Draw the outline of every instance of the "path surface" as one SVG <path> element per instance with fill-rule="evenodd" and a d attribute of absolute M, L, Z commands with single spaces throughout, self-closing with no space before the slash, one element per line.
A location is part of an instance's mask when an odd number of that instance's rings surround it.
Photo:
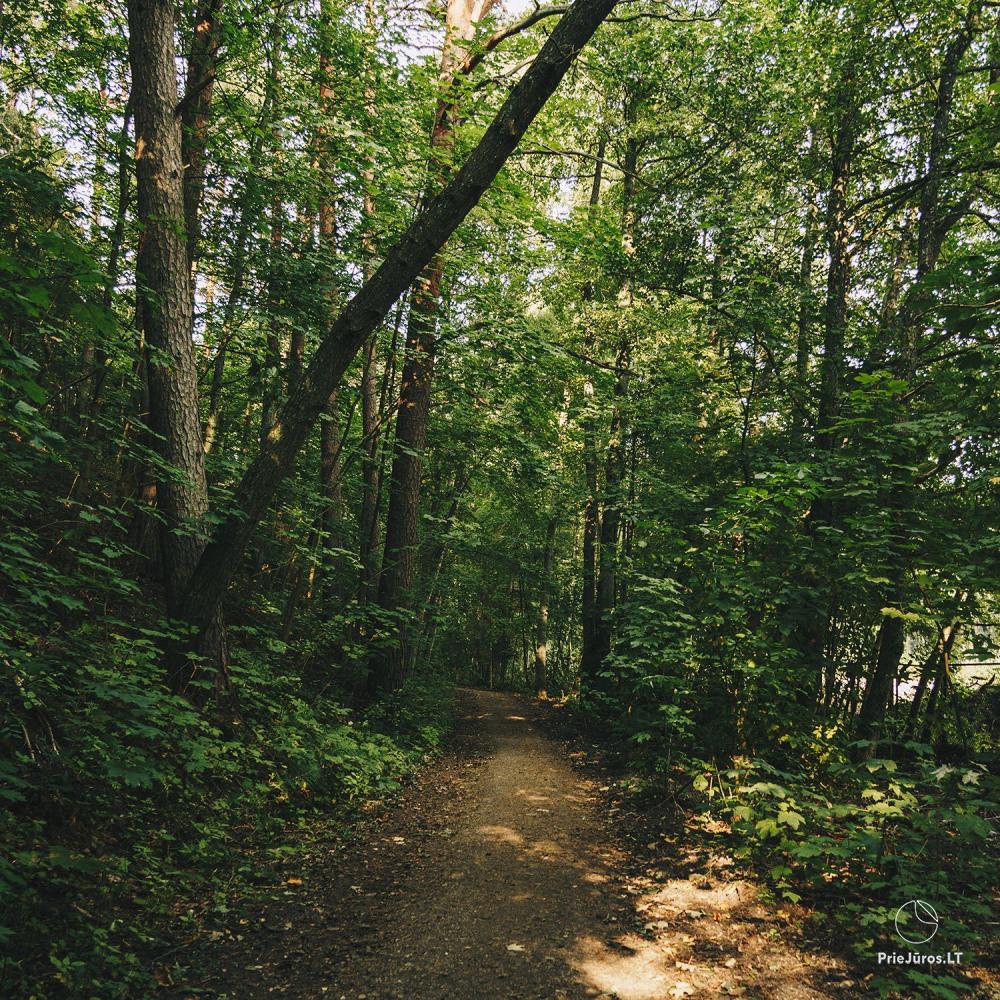
<path fill-rule="evenodd" d="M 779 920 L 754 901 L 753 891 L 743 883 L 704 875 L 672 879 L 663 871 L 627 875 L 597 783 L 574 768 L 569 752 L 539 724 L 534 703 L 497 692 L 463 692 L 463 717 L 457 747 L 443 763 L 432 765 L 362 844 L 346 857 L 319 859 L 270 906 L 257 925 L 226 944 L 214 996 L 244 999 L 277 995 L 378 1000 L 573 1000 L 588 997 L 646 1000 L 723 995 L 796 1000 L 845 995 L 850 986 L 831 960 L 802 955 L 783 938 Z M 839 989 L 826 988 L 840 978 Z"/>

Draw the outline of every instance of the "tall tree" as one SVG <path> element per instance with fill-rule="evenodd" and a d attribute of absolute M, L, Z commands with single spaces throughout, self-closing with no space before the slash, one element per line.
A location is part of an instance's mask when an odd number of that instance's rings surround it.
<path fill-rule="evenodd" d="M 380 267 L 346 306 L 323 339 L 259 452 L 244 474 L 233 496 L 235 512 L 222 519 L 189 581 L 182 609 L 182 618 L 196 627 L 200 636 L 210 635 L 224 594 L 255 527 L 294 460 L 310 428 L 352 359 L 398 298 L 478 202 L 567 71 L 578 52 L 614 8 L 616 0 L 577 0 L 562 17 L 527 71 L 517 83 L 473 152 L 447 186 L 435 197 L 390 250 Z"/>
<path fill-rule="evenodd" d="M 164 465 L 157 487 L 157 503 L 164 521 L 161 537 L 168 614 L 184 619 L 188 586 L 204 549 L 208 495 L 199 412 L 197 377 L 192 347 L 193 313 L 186 234 L 181 122 L 176 113 L 177 105 L 173 5 L 162 0 L 134 0 L 129 5 L 129 52 L 132 71 L 136 150 L 138 216 L 142 231 L 137 267 L 137 279 L 148 354 L 147 364 L 151 422 Z M 224 641 L 220 608 L 217 604 L 201 624 L 197 650 L 211 661 L 221 678 L 224 665 Z M 193 676 L 190 660 L 175 661 L 171 680 L 177 690 L 184 690 Z"/>
<path fill-rule="evenodd" d="M 417 555 L 422 454 L 425 448 L 437 338 L 437 329 L 442 303 L 445 262 L 442 250 L 438 252 L 417 279 L 411 298 L 405 348 L 385 532 L 385 549 L 379 578 L 378 603 L 385 612 L 408 613 Z M 494 0 L 448 0 L 439 75 L 440 94 L 431 133 L 430 169 L 432 190 L 442 186 L 451 171 L 454 152 L 454 137 L 458 107 L 454 90 L 455 75 L 480 20 L 488 14 Z M 404 622 L 398 617 L 400 630 L 377 660 L 372 671 L 372 688 L 394 688 L 401 683 L 405 669 L 408 637 Z"/>

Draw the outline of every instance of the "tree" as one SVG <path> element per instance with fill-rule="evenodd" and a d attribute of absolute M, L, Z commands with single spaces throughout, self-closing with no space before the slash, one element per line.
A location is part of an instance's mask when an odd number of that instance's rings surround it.
<path fill-rule="evenodd" d="M 575 56 L 615 5 L 613 0 L 578 0 L 560 21 L 527 72 L 515 86 L 483 138 L 451 182 L 437 195 L 387 254 L 381 266 L 349 302 L 322 341 L 266 439 L 258 457 L 250 464 L 234 495 L 235 511 L 223 520 L 189 579 L 180 617 L 197 628 L 199 636 L 209 636 L 224 593 L 255 526 L 292 463 L 309 430 L 352 359 L 397 299 L 478 201 L 571 64 Z"/>
<path fill-rule="evenodd" d="M 132 69 L 137 172 L 138 218 L 143 228 L 136 270 L 143 329 L 146 339 L 151 421 L 161 456 L 170 475 L 161 477 L 157 487 L 157 504 L 164 520 L 161 539 L 168 614 L 184 619 L 186 593 L 205 545 L 203 519 L 209 508 L 199 411 L 197 381 L 192 346 L 193 313 L 185 219 L 184 169 L 182 155 L 182 124 L 177 115 L 173 6 L 160 0 L 137 0 L 129 6 L 129 52 Z M 220 608 L 216 605 L 201 623 L 198 651 L 208 658 L 220 678 L 224 675 L 224 642 Z M 173 686 L 182 691 L 191 679 L 189 660 L 178 661 L 171 674 Z"/>

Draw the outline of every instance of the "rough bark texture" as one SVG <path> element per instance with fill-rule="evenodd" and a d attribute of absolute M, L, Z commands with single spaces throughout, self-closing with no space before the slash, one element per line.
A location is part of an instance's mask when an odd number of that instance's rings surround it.
<path fill-rule="evenodd" d="M 134 94 L 138 214 L 143 233 L 137 263 L 137 282 L 147 347 L 151 421 L 160 454 L 177 474 L 163 477 L 157 485 L 157 503 L 165 523 L 161 541 L 168 614 L 185 619 L 187 587 L 204 549 L 202 518 L 209 508 L 198 403 L 197 376 L 192 346 L 192 302 L 184 219 L 184 193 L 181 122 L 175 113 L 177 103 L 173 4 L 162 0 L 133 0 L 129 5 L 129 48 Z M 202 620 L 200 650 L 221 662 L 222 634 L 217 601 Z M 173 671 L 172 682 L 181 690 L 191 678 L 186 661 Z"/>
<path fill-rule="evenodd" d="M 349 302 L 322 341 L 258 454 L 249 466 L 233 496 L 234 511 L 222 520 L 191 578 L 182 610 L 184 618 L 201 629 L 207 628 L 240 561 L 247 544 L 331 392 L 338 385 L 347 366 L 401 294 L 406 290 L 480 199 L 565 74 L 577 53 L 615 7 L 616 0 L 578 0 L 558 23 L 534 61 L 515 86 L 473 153 L 446 188 L 432 201 L 394 245 L 374 275 Z"/>
<path fill-rule="evenodd" d="M 203 0 L 197 7 L 190 49 L 188 54 L 186 91 L 181 106 L 182 132 L 182 159 L 184 166 L 184 212 L 189 268 L 194 265 L 201 233 L 200 220 L 200 208 L 205 186 L 206 169 L 205 154 L 208 123 L 216 75 L 216 62 L 219 43 L 218 15 L 222 0 Z"/>

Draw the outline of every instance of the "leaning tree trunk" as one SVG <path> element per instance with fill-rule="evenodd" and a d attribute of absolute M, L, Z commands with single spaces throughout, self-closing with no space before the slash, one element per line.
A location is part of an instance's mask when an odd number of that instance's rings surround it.
<path fill-rule="evenodd" d="M 193 314 L 186 238 L 181 123 L 176 114 L 177 99 L 174 38 L 174 4 L 165 0 L 131 0 L 129 7 L 129 53 L 132 73 L 136 142 L 137 205 L 142 234 L 137 264 L 137 280 L 146 342 L 151 421 L 160 455 L 172 472 L 157 483 L 157 503 L 163 519 L 162 549 L 168 615 L 192 621 L 185 603 L 188 585 L 204 550 L 203 519 L 209 508 L 199 413 L 197 376 L 192 346 Z M 198 652 L 207 657 L 219 679 L 223 673 L 223 638 L 220 606 L 217 600 L 200 622 Z M 195 674 L 190 660 L 178 660 L 170 674 L 174 689 L 185 690 Z"/>
<path fill-rule="evenodd" d="M 321 411 L 356 354 L 401 295 L 429 263 L 483 195 L 564 76 L 575 57 L 615 6 L 617 0 L 575 0 L 567 14 L 563 15 L 532 64 L 516 84 L 479 143 L 450 183 L 421 213 L 391 249 L 376 272 L 350 301 L 326 334 L 259 452 L 250 464 L 232 496 L 231 512 L 222 518 L 189 583 L 180 613 L 201 632 L 209 630 L 230 580 L 240 564 L 248 542 Z"/>

